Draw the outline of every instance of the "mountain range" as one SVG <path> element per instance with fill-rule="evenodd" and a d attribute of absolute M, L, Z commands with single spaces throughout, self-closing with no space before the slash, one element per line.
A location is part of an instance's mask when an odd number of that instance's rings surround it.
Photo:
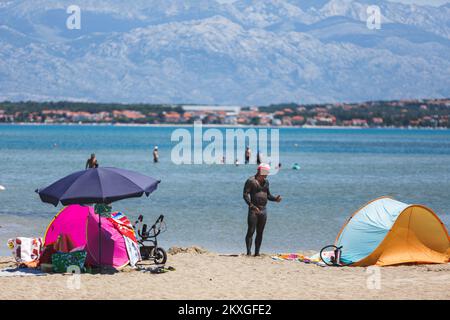
<path fill-rule="evenodd" d="M 450 3 L 439 7 L 402 4 L 383 0 L 240 0 L 226 3 L 213 0 L 136 0 L 132 1 L 104 0 L 16 0 L 0 2 L 0 100 L 22 100 L 51 101 L 62 100 L 135 103 L 192 103 L 215 104 L 264 105 L 286 102 L 312 103 L 423 98 L 442 98 L 450 96 Z M 81 29 L 67 29 L 66 21 L 70 15 L 66 10 L 71 4 L 80 7 Z M 381 13 L 381 29 L 369 29 L 367 7 L 377 5 Z"/>

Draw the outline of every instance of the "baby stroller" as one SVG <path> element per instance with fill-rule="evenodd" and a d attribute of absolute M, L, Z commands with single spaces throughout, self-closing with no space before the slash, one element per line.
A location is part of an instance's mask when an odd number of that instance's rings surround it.
<path fill-rule="evenodd" d="M 140 253 L 143 260 L 153 260 L 155 264 L 165 264 L 167 260 L 167 255 L 166 251 L 162 247 L 158 247 L 157 236 L 162 232 L 166 231 L 166 226 L 164 220 L 164 216 L 160 215 L 159 217 L 149 230 L 147 224 L 143 224 L 141 229 L 139 229 L 139 225 L 143 222 L 143 217 L 144 216 L 140 215 L 134 225 L 136 231 L 140 238 L 138 241 L 140 248 Z M 149 244 L 145 245 L 147 241 Z"/>

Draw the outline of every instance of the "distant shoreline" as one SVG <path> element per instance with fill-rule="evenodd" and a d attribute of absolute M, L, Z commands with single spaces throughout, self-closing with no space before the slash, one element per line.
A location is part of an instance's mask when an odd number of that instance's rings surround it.
<path fill-rule="evenodd" d="M 382 126 L 374 127 L 350 126 L 313 126 L 309 125 L 297 126 L 274 126 L 252 125 L 242 125 L 220 124 L 202 124 L 203 127 L 208 128 L 241 128 L 274 129 L 330 129 L 337 130 L 350 129 L 354 130 L 377 129 L 383 129 L 390 130 L 394 129 L 407 130 L 430 130 L 445 131 L 450 130 L 450 128 L 440 127 L 386 127 Z M 104 127 L 159 127 L 186 128 L 193 127 L 193 124 L 138 124 L 116 123 L 40 123 L 19 122 L 15 123 L 0 123 L 0 126 L 73 126 Z"/>

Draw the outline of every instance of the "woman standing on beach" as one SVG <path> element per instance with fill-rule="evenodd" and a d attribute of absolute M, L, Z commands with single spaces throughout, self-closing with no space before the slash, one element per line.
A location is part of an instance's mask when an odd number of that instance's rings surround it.
<path fill-rule="evenodd" d="M 253 235 L 256 230 L 255 249 L 255 256 L 259 256 L 261 243 L 262 243 L 263 233 L 267 219 L 267 213 L 266 206 L 268 201 L 275 201 L 279 203 L 282 200 L 280 195 L 275 197 L 270 193 L 269 186 L 269 181 L 267 180 L 267 176 L 270 170 L 270 166 L 267 164 L 260 164 L 256 175 L 251 177 L 246 181 L 243 192 L 243 197 L 249 207 L 248 212 L 248 231 L 245 239 L 247 250 L 247 255 L 251 256 L 251 248 L 253 240 Z"/>

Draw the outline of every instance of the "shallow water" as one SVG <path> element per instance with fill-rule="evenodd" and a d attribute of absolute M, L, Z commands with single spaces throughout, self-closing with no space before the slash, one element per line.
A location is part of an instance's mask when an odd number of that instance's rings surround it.
<path fill-rule="evenodd" d="M 101 166 L 116 166 L 138 171 L 162 180 L 158 190 L 148 198 L 124 200 L 114 204 L 114 209 L 127 213 L 133 220 L 142 213 L 150 224 L 162 213 L 166 215 L 167 231 L 160 238 L 162 246 L 181 245 L 199 245 L 218 252 L 243 252 L 246 227 L 246 206 L 242 198 L 242 190 L 245 180 L 255 172 L 255 165 L 176 165 L 170 161 L 170 151 L 176 143 L 169 140 L 174 128 L 166 127 L 59 126 L 30 126 L 2 125 L 0 129 L 0 184 L 7 188 L 0 193 L 0 255 L 8 254 L 6 239 L 15 236 L 42 236 L 48 222 L 60 209 L 41 202 L 34 189 L 45 186 L 70 173 L 82 169 L 90 153 L 95 152 Z M 316 250 L 332 242 L 345 220 L 363 204 L 377 197 L 388 195 L 406 203 L 419 203 L 431 207 L 449 227 L 450 223 L 450 131 L 383 129 L 280 129 L 280 158 L 283 168 L 279 173 L 270 177 L 272 193 L 284 196 L 281 204 L 269 203 L 269 216 L 263 243 L 263 252 L 283 252 L 312 249 Z M 159 145 L 161 162 L 153 165 L 151 155 L 153 145 Z M 289 168 L 296 162 L 300 164 L 302 170 L 295 171 Z"/>

